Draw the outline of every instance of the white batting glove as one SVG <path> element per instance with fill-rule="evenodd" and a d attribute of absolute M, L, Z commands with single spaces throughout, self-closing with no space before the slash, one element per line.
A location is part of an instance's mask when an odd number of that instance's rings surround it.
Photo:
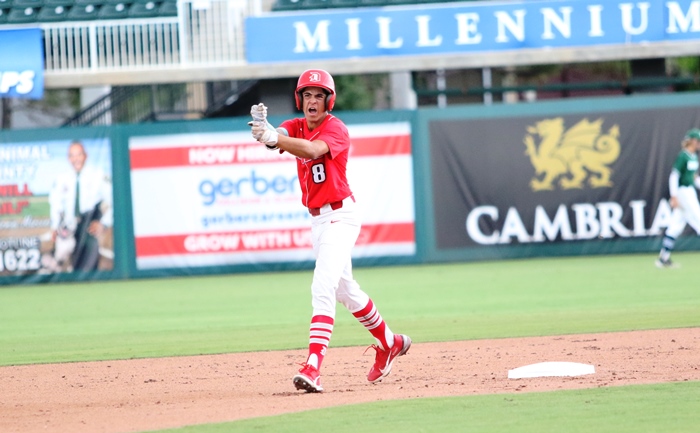
<path fill-rule="evenodd" d="M 266 145 L 269 150 L 273 150 L 278 149 L 276 145 L 278 141 L 279 134 L 272 125 L 265 121 L 253 121 L 248 123 L 251 127 L 251 132 L 254 139 Z"/>
<path fill-rule="evenodd" d="M 254 122 L 264 122 L 266 128 L 270 131 L 272 136 L 274 136 L 274 143 L 269 144 L 265 143 L 269 150 L 273 150 L 277 149 L 276 143 L 278 134 L 273 125 L 270 124 L 267 120 L 267 107 L 263 103 L 259 103 L 256 105 L 252 105 L 250 113 Z M 253 135 L 256 140 L 263 142 L 265 142 L 261 140 L 264 131 L 258 131 L 256 134 L 254 131 Z M 267 137 L 271 139 L 273 137 Z"/>
<path fill-rule="evenodd" d="M 250 113 L 254 121 L 266 121 L 267 113 L 267 107 L 262 103 L 260 103 L 256 105 L 252 105 Z"/>

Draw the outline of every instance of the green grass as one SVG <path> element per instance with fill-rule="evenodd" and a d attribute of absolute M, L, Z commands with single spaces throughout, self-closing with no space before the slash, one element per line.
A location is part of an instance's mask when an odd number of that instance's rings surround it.
<path fill-rule="evenodd" d="M 654 255 L 600 256 L 355 269 L 356 278 L 379 307 L 382 314 L 394 331 L 408 333 L 417 342 L 566 334 L 700 326 L 700 292 L 696 277 L 700 253 L 676 253 L 673 258 L 683 265 L 680 269 L 660 270 L 653 266 Z M 0 289 L 0 365 L 97 360 L 302 348 L 307 346 L 309 316 L 311 271 L 32 286 L 11 286 Z M 697 397 L 700 393 L 700 382 L 523 394 L 506 394 L 377 402 L 220 424 L 193 426 L 168 431 L 192 433 L 247 432 L 305 432 L 314 429 L 353 433 L 359 430 L 415 432 L 547 433 L 552 432 L 639 433 L 667 431 L 678 433 L 697 431 Z M 333 347 L 368 344 L 369 336 L 340 305 L 333 337 Z"/>
<path fill-rule="evenodd" d="M 0 365 L 131 358 L 306 348 L 310 313 L 310 271 L 269 274 L 251 274 L 167 279 L 7 287 L 0 290 L 0 348 Z M 677 253 L 673 258 L 684 265 L 680 269 L 660 270 L 653 267 L 653 255 L 640 255 L 545 259 L 356 269 L 356 278 L 373 299 L 394 331 L 409 333 L 415 341 L 440 341 L 700 326 L 700 292 L 696 283 L 696 263 L 700 263 L 700 253 Z M 367 332 L 339 304 L 333 346 L 363 345 L 369 342 Z"/>
<path fill-rule="evenodd" d="M 697 415 L 698 409 L 697 397 L 700 392 L 700 382 L 689 382 L 658 385 L 648 385 L 523 394 L 499 394 L 479 396 L 419 399 L 396 401 L 384 401 L 232 422 L 188 427 L 161 431 L 172 433 L 218 433 L 241 432 L 305 433 L 310 431 L 309 426 L 323 425 L 323 429 L 337 433 L 355 433 L 359 431 L 415 433 L 435 432 L 486 433 L 656 433 L 660 432 L 693 433 L 698 431 Z"/>
<path fill-rule="evenodd" d="M 47 219 L 50 213 L 49 209 L 48 196 L 19 196 L 21 197 L 9 198 L 3 198 L 3 201 L 7 200 L 13 204 L 13 208 L 16 208 L 18 201 L 29 201 L 30 205 L 23 208 L 19 214 L 14 214 L 0 215 L 0 221 L 5 220 L 10 220 L 30 216 L 41 219 Z"/>

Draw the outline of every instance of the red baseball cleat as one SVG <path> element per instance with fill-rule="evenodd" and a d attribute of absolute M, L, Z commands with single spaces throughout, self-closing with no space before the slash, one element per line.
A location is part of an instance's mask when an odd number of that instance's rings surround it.
<path fill-rule="evenodd" d="M 323 389 L 320 383 L 320 373 L 318 369 L 313 366 L 306 363 L 301 363 L 302 368 L 299 371 L 293 378 L 293 382 L 296 388 L 300 390 L 304 390 L 308 393 L 322 392 Z"/>
<path fill-rule="evenodd" d="M 376 383 L 380 381 L 390 373 L 393 364 L 397 357 L 401 356 L 407 353 L 411 345 L 411 340 L 407 335 L 397 334 L 394 337 L 394 344 L 390 350 L 386 351 L 381 349 L 375 345 L 369 346 L 376 350 L 375 362 L 368 374 L 367 379 L 372 383 Z"/>

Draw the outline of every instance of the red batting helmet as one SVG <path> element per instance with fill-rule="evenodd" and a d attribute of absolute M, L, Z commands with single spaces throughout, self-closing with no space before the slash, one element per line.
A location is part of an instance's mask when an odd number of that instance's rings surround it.
<path fill-rule="evenodd" d="M 295 93 L 296 108 L 302 110 L 302 98 L 301 93 L 304 88 L 309 87 L 318 87 L 327 91 L 328 93 L 326 100 L 326 110 L 330 111 L 333 109 L 336 97 L 334 81 L 332 77 L 327 71 L 319 69 L 310 69 L 303 72 L 299 77 Z"/>

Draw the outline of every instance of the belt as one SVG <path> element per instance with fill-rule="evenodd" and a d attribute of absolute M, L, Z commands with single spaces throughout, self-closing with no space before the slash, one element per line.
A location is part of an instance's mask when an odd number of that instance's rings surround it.
<path fill-rule="evenodd" d="M 329 204 L 332 210 L 336 210 L 342 208 L 343 206 L 343 200 L 339 201 L 338 201 L 330 203 Z M 308 208 L 310 214 L 315 217 L 315 216 L 319 216 L 321 213 L 321 208 Z M 351 198 L 354 202 L 354 196 L 351 195 L 349 198 Z"/>

